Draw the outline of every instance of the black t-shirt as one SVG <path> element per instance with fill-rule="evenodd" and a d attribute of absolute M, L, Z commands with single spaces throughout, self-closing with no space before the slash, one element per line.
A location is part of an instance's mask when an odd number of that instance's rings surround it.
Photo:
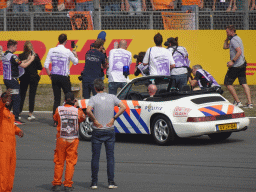
<path fill-rule="evenodd" d="M 35 57 L 35 58 L 27 68 L 25 68 L 25 74 L 23 75 L 28 76 L 37 76 L 38 74 L 37 70 L 42 70 L 42 66 L 41 61 L 37 53 Z M 28 57 L 28 55 L 23 52 L 23 53 L 19 55 L 19 59 L 22 61 L 27 59 Z"/>
<path fill-rule="evenodd" d="M 196 71 L 196 74 L 194 80 L 197 80 L 198 81 L 199 79 L 202 86 L 203 87 L 207 87 L 207 85 L 209 82 L 205 77 L 205 76 L 198 71 Z"/>
<path fill-rule="evenodd" d="M 87 52 L 85 58 L 85 64 L 83 72 L 83 82 L 87 82 L 91 83 L 96 79 L 101 77 L 101 67 L 102 63 L 104 66 L 105 62 L 105 55 L 101 52 L 96 49 L 92 49 Z"/>

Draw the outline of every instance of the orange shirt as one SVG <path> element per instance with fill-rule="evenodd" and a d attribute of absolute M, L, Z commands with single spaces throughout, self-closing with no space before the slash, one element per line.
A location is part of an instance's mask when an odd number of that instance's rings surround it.
<path fill-rule="evenodd" d="M 182 0 L 182 4 L 183 6 L 190 5 L 199 5 L 201 2 L 201 0 Z"/>
<path fill-rule="evenodd" d="M 52 4 L 52 0 L 34 0 L 33 3 L 34 1 L 33 5 L 39 5 Z"/>
<path fill-rule="evenodd" d="M 60 116 L 58 110 L 58 108 L 57 108 L 53 117 L 54 121 L 57 121 L 58 123 L 58 125 L 56 129 L 57 129 L 57 133 L 56 138 L 59 138 L 60 136 L 60 131 L 61 121 Z M 80 108 L 78 108 L 78 122 L 80 123 L 84 121 L 85 119 L 85 115 L 82 109 Z M 72 105 L 66 104 L 63 106 L 68 107 L 73 107 Z"/>
<path fill-rule="evenodd" d="M 0 9 L 3 9 L 7 7 L 7 2 L 6 4 L 7 0 L 0 0 Z"/>
<path fill-rule="evenodd" d="M 170 3 L 174 0 L 153 0 L 153 3 L 156 10 L 169 9 L 171 9 Z"/>
<path fill-rule="evenodd" d="M 67 2 L 67 0 L 65 0 L 65 9 L 74 9 L 75 8 L 75 4 L 74 0 L 70 0 L 70 2 Z M 64 0 L 58 0 L 58 4 L 63 4 L 64 2 Z"/>
<path fill-rule="evenodd" d="M 80 3 L 92 1 L 94 0 L 76 0 L 77 3 Z"/>
<path fill-rule="evenodd" d="M 19 4 L 28 3 L 28 0 L 13 0 L 13 4 Z"/>

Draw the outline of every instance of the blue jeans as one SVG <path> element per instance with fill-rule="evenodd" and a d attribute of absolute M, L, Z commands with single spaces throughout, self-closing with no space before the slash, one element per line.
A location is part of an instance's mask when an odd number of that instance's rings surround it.
<path fill-rule="evenodd" d="M 83 82 L 82 81 L 83 89 L 83 95 L 84 99 L 89 99 L 91 96 L 91 91 L 93 95 L 96 95 L 96 92 L 94 88 L 94 84 L 93 83 Z"/>
<path fill-rule="evenodd" d="M 76 3 L 76 11 L 94 11 L 93 1 L 89 1 L 81 3 Z"/>
<path fill-rule="evenodd" d="M 126 84 L 125 82 L 109 82 L 109 86 L 108 84 L 109 88 L 109 94 L 113 94 L 116 95 L 117 93 L 117 89 L 120 88 L 122 89 Z"/>
<path fill-rule="evenodd" d="M 141 12 L 142 8 L 141 10 L 141 0 L 138 0 L 134 1 L 128 1 L 130 6 L 130 10 L 128 11 L 132 12 L 130 11 L 136 11 Z M 134 13 L 131 13 L 129 14 L 134 15 Z M 135 13 L 135 14 L 139 14 L 137 13 Z"/>
<path fill-rule="evenodd" d="M 114 14 L 114 12 L 116 12 L 121 11 L 120 6 L 119 4 L 108 4 L 110 5 L 105 5 L 104 11 L 111 12 L 107 14 Z"/>
<path fill-rule="evenodd" d="M 92 135 L 91 144 L 92 142 L 92 154 L 91 167 L 91 171 L 92 183 L 97 184 L 98 180 L 99 164 L 100 155 L 102 143 L 104 143 L 106 152 L 107 164 L 107 170 L 108 182 L 113 181 L 114 181 L 114 165 L 115 161 L 114 156 L 115 134 L 115 130 L 93 130 Z"/>
<path fill-rule="evenodd" d="M 173 75 L 171 76 L 172 82 L 172 87 L 178 88 L 179 90 L 180 91 L 184 85 L 187 85 L 187 74 L 182 74 L 180 75 Z"/>
<path fill-rule="evenodd" d="M 11 105 L 9 105 L 9 109 L 11 109 L 13 105 L 13 114 L 15 115 L 15 120 L 18 120 L 19 115 L 20 111 L 20 104 L 21 100 L 20 93 L 20 86 L 18 81 L 14 79 L 10 80 L 8 80 L 4 79 L 4 84 L 6 85 L 6 89 L 18 89 L 19 91 L 19 93 L 17 94 L 13 94 L 11 97 L 11 101 L 12 99 Z"/>
<path fill-rule="evenodd" d="M 181 11 L 185 12 L 189 10 L 193 12 L 197 11 L 196 10 L 196 7 L 198 7 L 198 5 L 186 5 L 181 7 Z"/>
<path fill-rule="evenodd" d="M 21 12 L 29 12 L 29 4 L 27 3 L 24 3 L 20 4 L 13 4 L 13 11 L 14 13 Z"/>

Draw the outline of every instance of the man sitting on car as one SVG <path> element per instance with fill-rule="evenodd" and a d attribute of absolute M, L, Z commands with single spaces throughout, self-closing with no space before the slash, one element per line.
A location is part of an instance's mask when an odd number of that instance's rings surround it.
<path fill-rule="evenodd" d="M 201 65 L 194 65 L 192 68 L 192 73 L 194 77 L 194 79 L 191 79 L 191 77 L 189 77 L 189 81 L 192 87 L 195 88 L 198 84 L 200 90 L 201 89 L 212 87 L 215 86 L 221 87 L 220 86 L 210 73 L 206 72 L 208 71 L 203 70 Z M 196 89 L 192 89 L 194 90 L 198 90 L 197 87 Z"/>

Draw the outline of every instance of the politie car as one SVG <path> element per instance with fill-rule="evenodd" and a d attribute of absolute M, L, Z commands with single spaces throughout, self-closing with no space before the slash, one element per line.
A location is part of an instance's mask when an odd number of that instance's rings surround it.
<path fill-rule="evenodd" d="M 163 145 L 174 142 L 177 137 L 183 138 L 207 135 L 214 140 L 223 140 L 228 138 L 232 133 L 246 130 L 249 123 L 249 119 L 245 115 L 242 109 L 232 104 L 220 94 L 222 90 L 218 87 L 213 87 L 195 91 L 190 90 L 189 86 L 185 86 L 182 90 L 171 89 L 172 82 L 170 76 L 148 76 L 134 79 L 125 86 L 116 96 L 126 105 L 127 109 L 114 123 L 116 133 L 127 134 L 151 134 L 158 144 Z M 85 140 L 90 140 L 92 129 L 92 123 L 87 117 L 86 121 L 80 124 L 80 137 Z M 157 87 L 157 91 L 153 98 L 148 95 L 147 86 L 154 83 Z M 81 108 L 86 109 L 89 100 L 79 100 L 78 103 Z M 115 107 L 114 112 L 118 112 L 119 108 Z"/>

